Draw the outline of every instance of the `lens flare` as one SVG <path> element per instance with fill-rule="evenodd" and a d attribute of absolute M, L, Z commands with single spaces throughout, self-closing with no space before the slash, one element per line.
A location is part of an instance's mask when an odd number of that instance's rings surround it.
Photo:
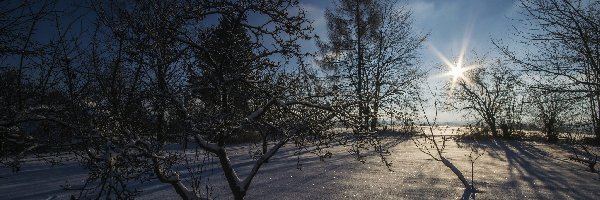
<path fill-rule="evenodd" d="M 428 45 L 429 49 L 436 55 L 447 69 L 447 71 L 442 74 L 436 75 L 442 77 L 451 77 L 450 88 L 451 93 L 460 81 L 461 82 L 466 84 L 470 84 L 470 80 L 468 78 L 465 74 L 467 72 L 478 67 L 477 65 L 471 65 L 465 66 L 465 57 L 469 42 L 470 31 L 467 30 L 465 33 L 460 51 L 458 56 L 454 62 L 449 59 L 439 51 L 431 44 Z"/>
<path fill-rule="evenodd" d="M 453 78 L 453 80 L 457 80 L 459 78 L 464 78 L 463 74 L 466 70 L 466 68 L 464 68 L 461 66 L 457 66 L 459 65 L 452 67 L 450 67 L 450 72 L 449 70 L 448 75 L 452 76 Z"/>

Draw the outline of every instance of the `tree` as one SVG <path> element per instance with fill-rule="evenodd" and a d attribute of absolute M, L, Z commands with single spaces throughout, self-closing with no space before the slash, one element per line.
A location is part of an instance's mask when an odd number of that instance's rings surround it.
<path fill-rule="evenodd" d="M 0 36 L 0 82 L 2 86 L 0 90 L 0 148 L 1 152 L 0 163 L 18 171 L 24 157 L 33 153 L 54 153 L 70 148 L 70 144 L 75 138 L 70 138 L 72 131 L 65 129 L 66 121 L 74 116 L 72 112 L 62 112 L 64 108 L 73 108 L 73 102 L 69 101 L 81 86 L 73 83 L 74 76 L 72 68 L 79 60 L 79 40 L 68 31 L 77 20 L 58 20 L 68 15 L 56 9 L 57 1 L 48 1 L 22 2 L 6 1 L 0 2 Z M 57 27 L 56 29 L 48 28 L 44 34 L 37 31 L 41 26 Z M 48 156 L 46 160 L 54 163 L 61 158 Z M 45 39 L 40 39 L 41 34 Z"/>
<path fill-rule="evenodd" d="M 227 122 L 234 121 L 239 121 L 246 117 L 243 113 L 248 113 L 260 106 L 257 102 L 266 102 L 270 99 L 263 94 L 272 86 L 274 77 L 271 76 L 276 68 L 275 64 L 267 59 L 263 58 L 257 59 L 256 55 L 253 51 L 253 47 L 249 37 L 237 19 L 231 19 L 226 17 L 221 19 L 220 23 L 215 29 L 208 32 L 200 45 L 205 47 L 208 51 L 196 51 L 195 54 L 202 59 L 198 64 L 190 67 L 189 72 L 191 76 L 189 79 L 192 96 L 199 99 L 204 103 L 203 107 L 211 113 L 217 114 L 223 116 L 219 121 Z M 261 131 L 263 143 L 263 154 L 267 153 L 267 134 Z M 218 126 L 228 126 L 223 123 Z M 220 138 L 224 141 L 228 138 Z"/>
<path fill-rule="evenodd" d="M 545 91 L 533 90 L 529 92 L 529 102 L 532 106 L 533 112 L 533 118 L 547 138 L 548 142 L 553 143 L 558 143 L 558 135 L 561 131 L 560 127 L 567 124 L 564 122 L 569 119 L 569 115 L 573 115 L 572 109 L 576 103 L 572 98 L 565 95 L 567 93 L 549 93 Z M 571 121 L 572 124 L 574 121 Z"/>
<path fill-rule="evenodd" d="M 559 85 L 541 85 L 540 88 L 549 92 L 568 93 L 589 99 L 589 113 L 596 138 L 600 138 L 600 122 L 598 118 L 600 111 L 599 103 L 600 66 L 600 2 L 596 1 L 580 0 L 569 1 L 561 0 L 552 0 L 548 1 L 538 0 L 521 0 L 520 5 L 524 18 L 523 25 L 527 27 L 516 34 L 522 39 L 523 49 L 531 49 L 530 53 L 520 53 L 496 42 L 496 46 L 503 51 L 505 55 L 515 63 L 523 67 L 527 73 L 539 76 L 543 79 L 557 79 L 563 82 Z"/>
<path fill-rule="evenodd" d="M 464 72 L 464 77 L 455 79 L 455 82 L 449 83 L 446 87 L 447 104 L 450 110 L 464 110 L 475 114 L 479 119 L 483 120 L 491 132 L 493 137 L 498 137 L 498 131 L 499 119 L 507 112 L 511 106 L 509 106 L 515 95 L 515 88 L 519 82 L 518 77 L 511 69 L 507 67 L 505 63 L 499 60 L 491 63 L 485 63 L 484 59 L 478 59 L 476 68 Z"/>
<path fill-rule="evenodd" d="M 307 96 L 306 90 L 310 88 L 297 73 L 280 70 L 289 62 L 303 59 L 305 55 L 300 50 L 299 41 L 310 39 L 311 26 L 295 0 L 274 1 L 153 1 L 126 2 L 118 1 L 94 2 L 90 5 L 95 28 L 73 39 L 89 42 L 84 44 L 64 39 L 43 54 L 43 63 L 26 63 L 22 69 L 26 73 L 36 73 L 33 66 L 47 67 L 47 76 L 28 76 L 32 83 L 52 83 L 48 87 L 38 88 L 44 94 L 53 93 L 55 103 L 50 104 L 39 101 L 28 101 L 17 117 L 3 113 L 0 125 L 3 136 L 13 137 L 13 130 L 19 133 L 19 137 L 35 142 L 25 150 L 47 151 L 50 146 L 39 144 L 41 138 L 20 127 L 29 127 L 31 121 L 53 124 L 48 130 L 67 133 L 62 139 L 54 141 L 56 145 L 63 145 L 90 173 L 83 187 L 67 187 L 72 190 L 80 190 L 79 197 L 114 198 L 118 199 L 131 198 L 141 191 L 130 187 L 130 182 L 156 179 L 170 185 L 184 199 L 202 199 L 200 180 L 202 160 L 185 156 L 190 149 L 197 147 L 208 156 L 217 157 L 235 199 L 243 199 L 260 167 L 283 146 L 292 141 L 300 146 L 319 142 L 328 135 L 332 108 L 324 104 L 323 98 Z M 246 178 L 239 177 L 228 156 L 227 148 L 232 138 L 240 137 L 253 132 L 271 134 L 273 142 L 266 144 L 269 149 L 258 156 Z M 3 67 L 1 81 L 9 83 L 9 90 L 14 90 L 16 80 L 13 66 Z M 192 184 L 185 183 L 176 168 L 183 165 L 192 173 Z M 21 89 L 17 94 L 34 99 L 45 95 L 30 95 Z M 8 148 L 3 144 L 2 155 L 12 155 L 12 146 Z M 2 110 L 12 110 L 13 103 L 3 105 Z M 174 145 L 179 149 L 172 151 L 166 147 Z M 220 20 L 218 25 L 212 25 L 215 18 Z M 208 41 L 219 38 L 227 38 L 221 41 Z M 30 9 L 29 5 L 23 5 L 24 10 Z M 186 143 L 195 143 L 192 148 Z"/>
<path fill-rule="evenodd" d="M 76 190 L 80 198 L 130 199 L 141 192 L 131 182 L 154 180 L 170 185 L 182 199 L 204 199 L 211 196 L 203 192 L 202 173 L 208 158 L 216 158 L 235 199 L 243 199 L 250 188 L 253 179 L 265 162 L 286 144 L 293 143 L 299 148 L 322 148 L 340 133 L 332 131 L 333 119 L 343 119 L 344 103 L 330 103 L 333 97 L 325 91 L 323 84 L 312 80 L 315 76 L 304 65 L 306 54 L 301 51 L 300 42 L 311 39 L 312 29 L 297 0 L 267 1 L 233 1 L 225 0 L 191 1 L 171 0 L 165 1 L 151 0 L 131 2 L 116 0 L 92 3 L 82 8 L 90 14 L 85 23 L 95 25 L 73 36 L 69 26 L 57 25 L 58 37 L 46 46 L 35 46 L 44 50 L 38 57 L 23 56 L 23 49 L 16 54 L 29 62 L 15 66 L 2 64 L 0 82 L 8 84 L 7 90 L 28 99 L 5 103 L 0 109 L 14 112 L 1 113 L 0 132 L 12 144 L 2 146 L 2 159 L 17 152 L 25 152 L 16 156 L 15 161 L 28 156 L 47 157 L 47 153 L 56 149 L 67 154 L 88 169 L 88 177 L 82 186 L 64 186 L 70 190 Z M 238 175 L 227 152 L 234 141 L 257 133 L 262 136 L 263 152 L 257 153 L 250 172 L 244 178 Z M 179 175 L 181 167 L 187 169 L 191 177 L 189 182 Z M 368 140 L 364 138 L 349 138 L 355 141 Z M 30 10 L 29 4 L 22 6 L 23 10 Z M 46 140 L 44 134 L 52 136 L 52 140 Z M 14 99 L 9 94 L 3 99 Z M 21 72 L 29 76 L 17 76 Z M 376 147 L 375 151 L 384 152 Z"/>
<path fill-rule="evenodd" d="M 412 112 L 415 106 L 412 102 L 416 102 L 414 98 L 418 88 L 418 83 L 423 74 L 414 65 L 417 61 L 417 51 L 421 46 L 427 35 L 416 34 L 412 27 L 411 12 L 404 7 L 398 6 L 395 1 L 377 0 L 362 1 L 350 0 L 335 1 L 334 7 L 327 9 L 325 16 L 328 27 L 328 40 L 318 42 L 321 54 L 320 62 L 327 73 L 332 73 L 329 77 L 334 83 L 334 88 L 342 100 L 351 103 L 348 124 L 358 131 L 376 130 L 380 116 L 399 116 L 401 112 Z"/>
<path fill-rule="evenodd" d="M 200 198 L 200 186 L 194 183 L 191 189 L 184 184 L 177 171 L 172 168 L 176 163 L 183 163 L 184 151 L 177 153 L 166 153 L 165 142 L 193 139 L 200 148 L 218 159 L 233 195 L 237 199 L 243 199 L 260 167 L 284 145 L 291 141 L 301 140 L 322 134 L 327 128 L 331 118 L 330 107 L 322 105 L 317 99 L 306 97 L 297 87 L 294 74 L 279 70 L 287 60 L 303 57 L 299 49 L 298 41 L 309 38 L 310 28 L 304 14 L 297 6 L 297 1 L 255 2 L 240 2 L 218 1 L 197 2 L 175 1 L 171 2 L 152 1 L 126 6 L 118 4 L 100 4 L 97 9 L 106 28 L 112 31 L 110 35 L 123 51 L 123 58 L 118 63 L 135 74 L 137 70 L 151 74 L 131 87 L 140 89 L 143 105 L 137 108 L 148 118 L 141 122 L 152 129 L 131 129 L 124 127 L 126 135 L 119 135 L 118 141 L 132 141 L 121 145 L 109 138 L 110 145 L 119 150 L 118 156 L 123 159 L 138 158 L 138 162 L 120 167 L 125 169 L 132 168 L 152 169 L 152 173 L 161 181 L 171 185 L 183 199 Z M 228 156 L 227 148 L 231 140 L 253 132 L 274 135 L 275 141 L 256 160 L 250 173 L 245 177 L 239 177 Z M 218 17 L 219 23 L 215 28 L 202 23 L 210 16 Z M 141 124 L 131 119 L 121 122 L 135 126 Z M 251 22 L 250 16 L 265 21 Z M 112 154 L 112 150 L 107 152 L 95 151 L 104 154 Z M 281 62 L 271 61 L 278 56 Z"/>
<path fill-rule="evenodd" d="M 436 138 L 434 131 L 441 131 L 442 135 L 446 133 L 448 126 L 445 128 L 440 128 L 436 121 L 437 115 L 438 101 L 434 100 L 435 115 L 432 122 L 426 114 L 421 100 L 421 109 L 423 112 L 423 116 L 428 127 L 426 128 L 421 127 L 421 131 L 417 135 L 421 138 L 412 138 L 413 142 L 420 151 L 430 156 L 433 160 L 441 162 L 454 173 L 463 185 L 464 189 L 463 195 L 461 199 L 468 199 L 472 196 L 475 200 L 475 193 L 479 191 L 474 184 L 474 166 L 476 161 L 484 152 L 480 152 L 475 148 L 471 148 L 471 152 L 468 156 L 471 163 L 471 182 L 470 184 L 461 171 L 443 154 L 446 147 L 446 142 L 451 140 L 448 137 L 441 135 L 441 137 Z M 435 94 L 431 95 L 435 97 Z"/>

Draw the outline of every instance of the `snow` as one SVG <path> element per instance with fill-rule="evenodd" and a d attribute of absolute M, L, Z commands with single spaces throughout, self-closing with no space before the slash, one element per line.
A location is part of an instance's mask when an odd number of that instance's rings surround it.
<path fill-rule="evenodd" d="M 356 160 L 342 147 L 333 148 L 334 156 L 323 161 L 310 154 L 301 155 L 301 170 L 298 170 L 295 149 L 287 146 L 282 149 L 261 168 L 251 184 L 246 199 L 435 199 L 457 199 L 463 195 L 463 186 L 450 170 L 441 163 L 418 150 L 410 139 L 406 137 L 385 140 L 392 146 L 389 160 L 393 162 L 391 173 L 376 155 L 368 156 L 365 165 Z M 586 171 L 586 166 L 567 160 L 569 154 L 564 146 L 525 141 L 498 140 L 477 143 L 448 141 L 444 155 L 459 168 L 469 181 L 471 180 L 471 164 L 468 157 L 471 147 L 481 148 L 486 152 L 475 163 L 475 184 L 482 192 L 477 194 L 477 198 L 484 199 L 594 199 L 600 196 L 600 175 Z M 86 176 L 86 171 L 75 163 L 68 163 L 62 166 L 51 167 L 39 162 L 32 162 L 23 167 L 19 173 L 14 174 L 7 168 L 0 168 L 0 193 L 3 199 L 45 199 L 49 198 L 66 199 L 75 191 L 64 191 L 59 185 L 70 184 L 74 186 L 81 185 Z M 241 177 L 245 177 L 254 166 L 246 146 L 236 146 L 228 149 L 232 163 Z M 171 199 L 177 195 L 170 185 L 160 183 L 155 180 L 138 186 L 145 190 L 138 199 Z M 215 168 L 211 177 L 213 197 L 219 199 L 233 199 L 221 170 Z M 183 169 L 180 173 L 183 178 L 190 176 Z"/>

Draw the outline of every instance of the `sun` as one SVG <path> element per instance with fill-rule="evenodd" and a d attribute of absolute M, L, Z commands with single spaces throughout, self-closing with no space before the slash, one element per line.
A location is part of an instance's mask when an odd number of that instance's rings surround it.
<path fill-rule="evenodd" d="M 430 45 L 430 48 L 437 56 L 442 62 L 445 67 L 443 72 L 435 76 L 442 77 L 450 77 L 451 90 L 461 81 L 468 83 L 470 82 L 468 78 L 465 74 L 470 70 L 474 69 L 478 67 L 477 65 L 465 65 L 465 51 L 466 47 L 464 46 L 456 60 L 452 61 L 445 56 L 441 53 L 434 47 Z"/>
<path fill-rule="evenodd" d="M 454 92 L 454 88 L 462 84 L 470 84 L 470 80 L 465 74 L 469 71 L 479 67 L 478 65 L 465 65 L 466 50 L 468 45 L 468 37 L 465 37 L 462 47 L 457 58 L 453 62 L 436 49 L 433 45 L 429 45 L 430 49 L 442 62 L 445 67 L 443 70 L 443 72 L 435 76 L 442 77 L 450 77 L 450 83 L 449 87 L 451 94 L 453 90 Z"/>
<path fill-rule="evenodd" d="M 456 80 L 460 78 L 464 78 L 464 72 L 467 71 L 467 68 L 463 68 L 462 66 L 458 65 L 454 66 L 450 66 L 450 70 L 446 73 L 454 78 L 452 79 L 455 80 Z"/>
<path fill-rule="evenodd" d="M 462 84 L 470 84 L 470 80 L 465 74 L 470 70 L 481 67 L 477 65 L 469 65 L 465 64 L 465 60 L 468 46 L 469 46 L 469 40 L 473 27 L 473 23 L 470 23 L 464 33 L 461 47 L 460 48 L 459 54 L 454 61 L 452 61 L 439 51 L 431 44 L 428 45 L 429 49 L 440 59 L 445 67 L 443 72 L 434 76 L 445 77 L 451 77 L 450 84 L 450 91 L 453 91 L 455 86 Z"/>

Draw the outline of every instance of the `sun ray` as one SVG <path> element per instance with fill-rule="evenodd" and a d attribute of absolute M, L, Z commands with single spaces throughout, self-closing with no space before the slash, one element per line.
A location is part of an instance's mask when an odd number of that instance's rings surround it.
<path fill-rule="evenodd" d="M 468 28 L 464 36 L 459 54 L 455 61 L 453 62 L 444 55 L 436 48 L 430 44 L 428 46 L 431 51 L 443 62 L 448 71 L 440 74 L 434 75 L 434 77 L 451 77 L 450 86 L 450 94 L 452 94 L 459 81 L 464 81 L 465 84 L 471 84 L 471 80 L 464 74 L 469 71 L 479 67 L 478 65 L 473 65 L 465 66 L 465 61 L 466 53 L 469 43 L 470 32 Z"/>
<path fill-rule="evenodd" d="M 468 44 L 469 46 L 469 41 L 468 36 L 469 38 L 470 33 L 468 33 L 469 31 L 466 32 L 461 46 L 461 49 L 458 56 L 456 66 L 458 67 L 462 67 L 464 63 L 465 55 L 467 50 Z"/>
<path fill-rule="evenodd" d="M 452 66 L 453 64 L 453 63 L 431 44 L 428 44 L 429 49 L 441 60 L 447 66 Z"/>

